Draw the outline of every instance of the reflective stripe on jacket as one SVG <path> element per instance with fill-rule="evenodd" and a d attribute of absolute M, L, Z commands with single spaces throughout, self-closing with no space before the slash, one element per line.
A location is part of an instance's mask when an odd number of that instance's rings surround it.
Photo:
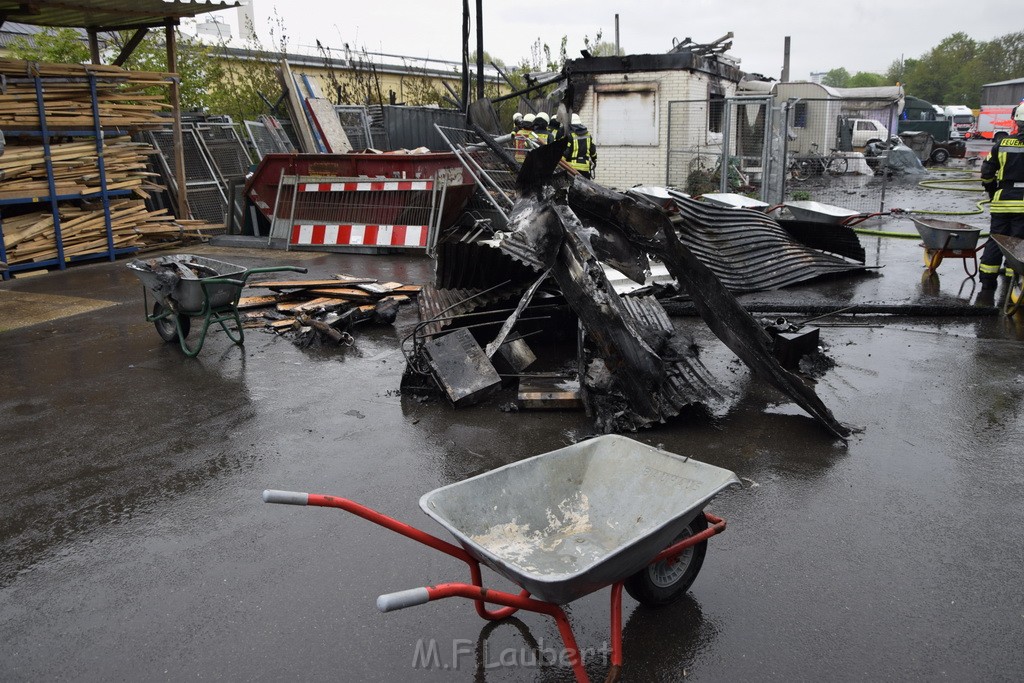
<path fill-rule="evenodd" d="M 525 159 L 526 153 L 532 148 L 528 141 L 534 138 L 534 132 L 529 129 L 521 128 L 516 131 L 514 138 L 515 160 L 521 164 Z"/>
<path fill-rule="evenodd" d="M 595 156 L 593 141 L 589 131 L 580 132 L 574 131 L 570 135 L 570 143 L 566 151 L 566 158 L 571 166 L 576 170 L 582 172 L 590 172 L 592 162 Z"/>
<path fill-rule="evenodd" d="M 1006 137 L 993 146 L 992 152 L 982 166 L 982 184 L 991 191 L 994 187 L 990 209 L 990 213 L 1024 213 L 1024 134 L 1013 137 Z"/>

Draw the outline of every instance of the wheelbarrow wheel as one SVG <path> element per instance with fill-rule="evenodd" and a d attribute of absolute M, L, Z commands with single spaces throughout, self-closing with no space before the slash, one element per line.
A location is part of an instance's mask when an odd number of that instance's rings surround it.
<path fill-rule="evenodd" d="M 153 309 L 153 317 L 158 318 L 154 322 L 155 327 L 160 337 L 166 342 L 179 342 L 178 328 L 175 323 L 175 315 L 172 313 L 165 317 L 159 318 L 167 309 L 160 302 L 155 302 Z M 177 316 L 183 338 L 187 338 L 190 330 L 190 318 L 187 316 Z"/>
<path fill-rule="evenodd" d="M 646 567 L 624 581 L 624 586 L 629 595 L 646 606 L 658 607 L 670 604 L 684 595 L 694 581 L 702 566 L 707 551 L 707 539 L 686 549 L 675 558 L 661 561 Z M 695 517 L 686 530 L 674 540 L 673 544 L 699 533 L 708 528 L 707 519 L 702 512 Z"/>
<path fill-rule="evenodd" d="M 1011 280 L 1008 288 L 1006 300 L 1004 306 L 1004 310 L 1007 315 L 1013 315 L 1021 313 L 1024 308 L 1024 275 L 1020 274 L 1015 274 Z"/>
<path fill-rule="evenodd" d="M 924 264 L 927 269 L 933 271 L 943 262 L 943 254 L 938 250 L 926 249 L 924 251 Z"/>

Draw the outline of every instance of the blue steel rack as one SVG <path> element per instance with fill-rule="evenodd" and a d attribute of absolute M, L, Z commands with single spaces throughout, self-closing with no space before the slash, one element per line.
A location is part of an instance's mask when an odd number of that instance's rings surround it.
<path fill-rule="evenodd" d="M 8 269 L 2 272 L 3 280 L 8 280 L 13 273 L 56 266 L 63 271 L 68 263 L 105 258 L 112 261 L 118 256 L 137 252 L 135 247 L 115 248 L 110 209 L 110 197 L 129 196 L 132 190 L 108 190 L 104 157 L 104 131 L 102 127 L 97 92 L 97 75 L 90 73 L 87 78 L 90 89 L 93 129 L 51 132 L 47 124 L 44 101 L 44 86 L 42 77 L 37 73 L 33 77 L 40 127 L 40 131 L 27 131 L 27 135 L 40 135 L 42 142 L 49 192 L 47 196 L 38 196 L 0 200 L 0 207 L 45 202 L 49 203 L 54 225 L 54 233 L 57 258 L 18 264 L 8 264 Z M 61 195 L 56 192 L 50 146 L 50 138 L 57 135 L 67 137 L 94 137 L 96 146 L 98 174 L 100 185 L 99 191 Z M 100 198 L 103 207 L 107 245 L 106 250 L 65 258 L 63 241 L 60 227 L 59 202 L 65 201 Z M 3 231 L 2 211 L 0 211 L 0 261 L 6 261 L 7 256 Z M 74 79 L 61 78 L 59 82 L 66 83 Z"/>

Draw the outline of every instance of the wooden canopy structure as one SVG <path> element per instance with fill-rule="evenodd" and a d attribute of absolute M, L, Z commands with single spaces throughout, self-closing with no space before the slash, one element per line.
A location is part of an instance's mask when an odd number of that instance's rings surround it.
<path fill-rule="evenodd" d="M 81 28 L 87 31 L 93 64 L 101 64 L 97 33 L 126 30 L 135 32 L 112 64 L 121 66 L 141 42 L 150 29 L 163 27 L 166 33 L 168 73 L 177 74 L 177 58 L 175 28 L 183 17 L 191 18 L 201 14 L 237 7 L 238 2 L 212 1 L 207 2 L 176 0 L 101 0 L 0 0 L 0 27 L 9 20 L 36 26 Z M 187 219 L 189 214 L 184 173 L 185 168 L 180 110 L 180 82 L 175 74 L 170 82 L 170 97 L 173 110 L 173 127 L 177 198 L 177 217 Z"/>

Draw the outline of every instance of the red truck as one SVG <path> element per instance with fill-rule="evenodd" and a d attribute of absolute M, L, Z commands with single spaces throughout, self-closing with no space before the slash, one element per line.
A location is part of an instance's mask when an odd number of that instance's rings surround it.
<path fill-rule="evenodd" d="M 977 122 L 967 134 L 968 139 L 981 138 L 997 141 L 1009 135 L 1016 135 L 1017 127 L 1012 116 L 1012 112 L 1016 105 L 982 105 Z"/>
<path fill-rule="evenodd" d="M 1017 133 L 1017 127 L 1012 115 L 1013 109 L 1024 102 L 1024 78 L 982 85 L 981 105 L 976 125 L 968 132 L 969 139 L 982 138 L 995 141 Z"/>

